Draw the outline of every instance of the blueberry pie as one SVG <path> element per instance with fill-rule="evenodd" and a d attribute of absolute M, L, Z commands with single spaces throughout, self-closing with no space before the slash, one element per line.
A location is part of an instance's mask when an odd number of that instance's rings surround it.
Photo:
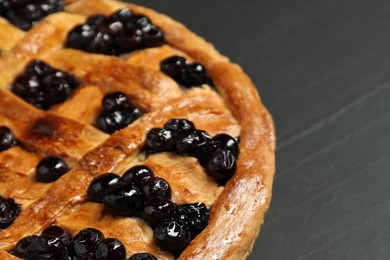
<path fill-rule="evenodd" d="M 274 167 L 275 136 L 272 118 L 263 106 L 251 81 L 241 69 L 216 51 L 213 46 L 168 17 L 146 8 L 113 0 L 0 0 L 0 259 L 110 259 L 121 260 L 162 259 L 244 259 L 249 255 L 270 202 Z"/>

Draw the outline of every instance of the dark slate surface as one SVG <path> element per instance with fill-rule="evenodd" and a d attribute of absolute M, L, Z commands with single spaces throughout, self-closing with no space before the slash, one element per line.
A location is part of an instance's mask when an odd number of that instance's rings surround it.
<path fill-rule="evenodd" d="M 272 204 L 261 233 L 250 259 L 294 259 L 298 260 L 317 259 L 345 260 L 352 259 L 390 259 L 390 2 L 386 0 L 294 0 L 226 0 L 222 1 L 198 0 L 178 0 L 162 1 L 140 0 L 136 2 L 164 12 L 186 24 L 191 29 L 215 44 L 218 49 L 243 67 L 258 87 L 264 102 L 274 116 L 278 132 L 277 169 Z"/>

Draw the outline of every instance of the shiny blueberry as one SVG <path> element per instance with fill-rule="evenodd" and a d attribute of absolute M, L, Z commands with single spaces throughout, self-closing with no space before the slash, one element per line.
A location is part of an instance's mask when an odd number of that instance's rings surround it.
<path fill-rule="evenodd" d="M 98 128 L 106 133 L 112 134 L 116 131 L 121 129 L 124 128 L 129 125 L 138 118 L 138 113 L 137 115 L 133 114 L 134 110 L 133 108 L 127 107 L 116 107 L 115 109 L 109 110 L 103 110 L 100 114 L 97 119 L 97 124 Z"/>
<path fill-rule="evenodd" d="M 196 129 L 195 128 L 194 124 L 190 121 L 185 119 L 171 119 L 164 125 L 164 129 L 171 131 L 173 137 L 176 138 L 183 134 L 188 133 Z"/>
<path fill-rule="evenodd" d="M 47 238 L 39 236 L 33 236 L 30 241 L 27 242 L 27 247 L 24 251 L 25 256 L 24 257 L 28 259 L 38 259 L 51 260 L 62 259 L 65 253 L 65 247 L 62 242 L 62 241 L 56 238 Z"/>
<path fill-rule="evenodd" d="M 18 241 L 13 251 L 13 254 L 21 258 L 26 258 L 26 256 L 27 250 L 32 240 L 39 236 L 34 235 L 33 236 L 29 236 L 25 237 Z"/>
<path fill-rule="evenodd" d="M 153 177 L 144 182 L 142 186 L 142 192 L 146 199 L 148 200 L 152 200 L 158 198 L 166 199 L 170 199 L 172 194 L 171 188 L 169 184 L 166 180 L 157 177 Z"/>
<path fill-rule="evenodd" d="M 62 159 L 58 157 L 54 156 L 49 156 L 42 159 L 41 159 L 36 168 L 36 179 L 40 182 L 48 183 L 56 181 L 59 178 L 68 171 L 68 167 L 65 161 Z"/>
<path fill-rule="evenodd" d="M 223 149 L 230 150 L 236 158 L 238 158 L 239 152 L 239 146 L 235 138 L 234 138 L 229 135 L 225 134 L 219 134 L 215 136 L 214 136 L 212 140 L 212 144 L 214 151 L 218 149 Z"/>
<path fill-rule="evenodd" d="M 173 218 L 181 220 L 188 224 L 189 227 L 193 236 L 199 233 L 206 228 L 209 222 L 210 216 L 210 212 L 204 203 L 200 202 L 199 203 L 187 204 L 180 205 L 176 207 L 173 213 Z"/>
<path fill-rule="evenodd" d="M 117 239 L 113 238 L 107 238 L 103 240 L 95 247 L 93 254 L 95 260 L 125 260 L 126 258 L 126 250 L 122 242 Z"/>
<path fill-rule="evenodd" d="M 130 9 L 126 8 L 125 8 L 116 12 L 111 15 L 110 19 L 115 21 L 119 21 L 123 23 L 127 22 L 128 21 L 132 18 L 133 15 Z"/>
<path fill-rule="evenodd" d="M 160 66 L 160 70 L 172 78 L 176 80 L 180 79 L 182 75 L 182 70 L 186 67 L 187 63 L 185 58 L 180 56 L 172 56 L 161 61 Z"/>
<path fill-rule="evenodd" d="M 175 253 L 179 253 L 184 250 L 186 246 L 187 246 L 191 239 L 191 234 L 189 229 L 187 225 L 183 222 L 179 220 L 171 219 L 167 219 L 160 223 L 154 230 L 154 240 L 157 245 L 164 250 L 166 250 Z"/>
<path fill-rule="evenodd" d="M 54 238 L 56 238 L 62 241 L 62 243 L 66 246 L 70 245 L 71 239 L 71 235 L 63 229 L 61 227 L 55 226 L 49 226 L 43 230 L 41 236 L 49 239 Z"/>
<path fill-rule="evenodd" d="M 120 34 L 115 37 L 115 41 L 116 45 L 120 52 L 120 53 L 124 53 L 133 51 L 142 47 L 142 37 L 143 33 L 142 30 L 135 27 L 130 27 L 128 24 L 128 28 L 126 28 L 124 33 Z"/>
<path fill-rule="evenodd" d="M 97 29 L 107 20 L 105 16 L 104 15 L 96 14 L 98 15 L 93 15 L 87 18 L 89 19 L 86 20 L 86 24 L 90 26 L 93 29 L 91 30 L 95 30 Z"/>
<path fill-rule="evenodd" d="M 227 181 L 233 176 L 236 171 L 237 166 L 236 164 L 236 160 L 234 155 L 230 150 L 222 149 L 217 149 L 211 156 L 207 165 L 207 169 L 210 175 L 211 174 L 218 182 L 223 183 Z"/>
<path fill-rule="evenodd" d="M 49 107 L 44 96 L 44 90 L 42 86 L 41 81 L 37 75 L 22 74 L 16 77 L 11 87 L 11 91 L 18 96 L 22 98 L 29 103 L 37 107 L 42 109 L 46 109 Z"/>
<path fill-rule="evenodd" d="M 109 55 L 114 54 L 113 52 L 115 51 L 113 47 L 114 41 L 113 37 L 109 34 L 108 33 L 98 32 L 93 38 L 93 39 L 88 42 L 85 49 L 87 52 L 105 54 Z"/>
<path fill-rule="evenodd" d="M 141 216 L 146 223 L 153 227 L 160 223 L 163 220 L 169 216 L 170 216 L 173 211 L 175 207 L 175 205 L 171 200 L 167 199 L 153 199 L 155 200 L 148 201 L 146 204 Z"/>
<path fill-rule="evenodd" d="M 144 165 L 137 165 L 132 167 L 125 172 L 121 178 L 123 181 L 129 184 L 132 184 L 138 187 L 142 187 L 140 186 L 147 180 L 155 176 L 153 172 L 148 166 Z"/>
<path fill-rule="evenodd" d="M 66 73 L 59 71 L 55 73 L 48 74 L 42 78 L 42 83 L 45 90 L 45 94 L 47 102 L 51 106 L 60 103 L 64 102 L 72 93 L 74 88 L 73 83 L 76 81 Z"/>
<path fill-rule="evenodd" d="M 54 71 L 52 67 L 48 64 L 40 60 L 32 60 L 26 67 L 26 72 L 31 75 L 35 75 L 39 77 L 46 75 L 53 72 Z"/>
<path fill-rule="evenodd" d="M 105 95 L 102 101 L 103 107 L 107 110 L 109 110 L 118 107 L 128 107 L 130 104 L 128 97 L 124 93 L 120 92 L 112 92 L 114 93 L 109 93 Z"/>
<path fill-rule="evenodd" d="M 133 15 L 132 20 L 138 28 L 142 29 L 143 30 L 147 29 L 150 25 L 151 27 L 151 22 L 149 18 L 145 16 L 141 15 Z"/>
<path fill-rule="evenodd" d="M 180 136 L 176 145 L 179 153 L 186 154 L 193 156 L 197 158 L 201 158 L 204 156 L 205 150 L 209 143 L 212 139 L 210 135 L 205 131 L 199 130 L 195 130 L 191 132 Z"/>
<path fill-rule="evenodd" d="M 123 23 L 119 21 L 115 21 L 107 19 L 100 25 L 100 26 L 98 29 L 99 32 L 107 34 L 114 38 L 115 38 L 116 35 L 119 35 L 123 34 L 125 29 Z"/>
<path fill-rule="evenodd" d="M 101 203 L 103 202 L 103 198 L 106 191 L 109 187 L 115 184 L 119 181 L 120 177 L 117 175 L 113 173 L 108 173 L 97 176 L 93 179 L 89 186 L 87 190 L 88 199 L 91 201 Z"/>
<path fill-rule="evenodd" d="M 203 84 L 208 84 L 209 80 L 207 72 L 205 68 L 202 64 L 198 63 L 194 63 L 188 65 L 184 68 L 180 82 L 183 86 L 188 87 L 199 86 Z"/>
<path fill-rule="evenodd" d="M 7 127 L 5 126 L 0 126 L 0 151 L 3 151 L 8 149 L 15 145 L 16 145 L 16 141 L 12 131 Z"/>
<path fill-rule="evenodd" d="M 164 34 L 161 29 L 154 25 L 149 25 L 146 30 L 145 28 L 143 31 L 143 42 L 146 47 L 156 47 L 160 46 L 164 44 Z"/>
<path fill-rule="evenodd" d="M 142 194 L 137 187 L 127 184 L 119 183 L 112 186 L 107 190 L 103 199 L 103 202 L 107 210 L 114 215 L 125 216 L 132 216 L 137 214 L 142 211 L 144 204 Z"/>
<path fill-rule="evenodd" d="M 157 128 L 152 128 L 148 133 L 146 137 L 146 142 L 149 152 L 154 153 L 164 151 L 170 151 L 174 149 L 175 143 L 175 141 L 172 135 L 171 131 L 165 129 Z"/>
<path fill-rule="evenodd" d="M 79 25 L 73 28 L 68 34 L 68 36 L 65 45 L 67 47 L 76 49 L 80 49 L 84 50 L 89 42 L 93 39 L 97 33 L 94 29 L 94 28 L 87 24 L 83 25 Z"/>
<path fill-rule="evenodd" d="M 0 197 L 0 229 L 4 229 L 6 228 L 13 223 L 16 218 L 20 213 L 21 209 L 20 205 L 16 204 L 14 200 L 12 199 L 5 199 Z"/>
<path fill-rule="evenodd" d="M 147 253 L 138 253 L 133 255 L 127 260 L 157 260 L 157 259 L 154 255 Z"/>
<path fill-rule="evenodd" d="M 80 257 L 88 255 L 88 254 L 93 252 L 94 248 L 103 240 L 105 239 L 104 235 L 99 230 L 91 228 L 87 228 L 82 230 L 73 238 L 72 242 L 71 247 L 76 256 Z"/>

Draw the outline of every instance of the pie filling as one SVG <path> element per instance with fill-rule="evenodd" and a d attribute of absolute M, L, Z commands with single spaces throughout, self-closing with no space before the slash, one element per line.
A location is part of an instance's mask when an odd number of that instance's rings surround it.
<path fill-rule="evenodd" d="M 184 250 L 191 240 L 206 228 L 210 218 L 211 200 L 186 203 L 178 198 L 180 194 L 194 198 L 198 195 L 179 183 L 171 186 L 159 170 L 168 171 L 158 164 L 171 163 L 174 168 L 182 163 L 187 164 L 187 168 L 197 173 L 207 185 L 213 183 L 215 190 L 213 196 L 218 196 L 217 185 L 223 186 L 236 172 L 239 149 L 239 139 L 219 131 L 213 137 L 206 131 L 197 129 L 192 121 L 182 118 L 171 118 L 161 127 L 148 128 L 143 134 L 139 154 L 146 164 L 135 164 L 121 174 L 111 173 L 100 173 L 91 180 L 87 190 L 73 188 L 72 193 L 79 202 L 79 206 L 73 209 L 63 206 L 56 214 L 66 209 L 68 215 L 60 215 L 55 224 L 45 228 L 40 235 L 30 235 L 20 239 L 10 252 L 15 256 L 27 259 L 123 259 L 135 260 L 158 259 L 149 252 L 136 252 L 130 256 L 126 250 L 128 241 L 121 241 L 116 238 L 107 238 L 94 226 L 73 227 L 67 226 L 74 213 L 79 218 L 78 225 L 96 218 L 96 223 L 138 218 L 144 220 L 133 227 L 146 233 L 145 237 L 152 236 L 155 245 L 150 245 L 157 254 L 161 249 L 178 256 Z M 40 154 L 27 166 L 19 167 L 26 183 L 34 182 L 46 185 L 43 192 L 55 192 L 56 187 L 49 188 L 51 184 L 61 180 L 63 175 L 74 175 L 83 180 L 83 186 L 90 177 L 77 168 L 79 160 L 86 152 L 106 140 L 115 140 L 115 134 L 120 136 L 122 130 L 141 120 L 149 111 L 134 104 L 140 101 L 129 92 L 111 88 L 109 78 L 105 84 L 109 90 L 92 86 L 95 80 L 93 75 L 73 75 L 72 69 L 49 65 L 53 62 L 61 66 L 61 59 L 48 61 L 33 59 L 13 81 L 10 85 L 10 91 L 39 110 L 32 112 L 32 120 L 38 122 L 47 119 L 49 123 L 39 128 L 39 134 L 33 137 L 40 141 L 31 149 L 28 144 L 28 138 L 22 140 L 22 145 L 16 154 L 32 155 L 35 147 Z M 117 56 L 148 48 L 159 47 L 164 51 L 164 33 L 145 16 L 135 14 L 126 7 L 108 16 L 98 14 L 88 17 L 85 23 L 77 25 L 67 33 L 64 47 L 92 53 Z M 178 54 L 174 54 L 159 60 L 158 77 L 167 78 L 180 86 L 172 99 L 193 87 L 209 86 L 214 89 L 214 83 L 204 66 Z M 28 1 L 0 0 L 0 15 L 22 30 L 28 30 L 35 24 L 49 14 L 63 10 L 65 5 L 62 1 L 52 0 Z M 13 223 L 25 208 L 36 201 L 42 193 L 26 198 L 26 204 L 20 205 L 11 198 L 0 197 L 0 229 L 5 229 Z M 68 140 L 72 148 L 86 128 L 92 137 L 81 153 L 73 155 L 71 148 L 65 152 L 50 144 Z M 0 152 L 8 151 L 18 143 L 6 120 L 5 125 L 0 127 Z M 84 110 L 82 114 L 72 116 L 61 114 L 61 108 L 74 109 L 74 104 L 90 102 L 97 114 Z M 214 117 L 221 116 L 221 129 L 231 118 L 223 119 L 223 112 L 210 110 L 206 115 L 194 110 L 193 114 L 200 113 L 203 120 L 212 122 Z M 106 134 L 114 134 L 112 139 L 82 123 L 73 128 L 79 116 Z M 122 56 L 129 64 L 140 57 Z M 0 173 L 0 186 L 7 181 Z M 92 94 L 92 100 L 82 100 L 77 97 L 87 97 Z M 72 126 L 72 133 L 65 131 L 67 124 Z M 84 218 L 85 210 L 91 209 L 90 215 Z M 156 164 L 154 172 L 147 163 Z M 178 167 L 178 178 L 188 173 L 182 173 Z M 140 66 L 136 70 L 144 74 L 144 68 Z M 49 145 L 39 142 L 47 138 Z M 146 91 L 141 97 L 149 98 Z M 23 159 L 10 157 L 12 161 Z M 20 131 L 16 136 L 25 136 Z M 42 110 L 50 110 L 46 115 Z M 136 161 L 136 156 L 131 159 Z"/>
<path fill-rule="evenodd" d="M 63 1 L 59 0 L 2 0 L 0 3 L 0 15 L 6 18 L 10 22 L 14 25 L 25 31 L 29 30 L 32 26 L 50 14 L 62 11 L 65 5 Z"/>

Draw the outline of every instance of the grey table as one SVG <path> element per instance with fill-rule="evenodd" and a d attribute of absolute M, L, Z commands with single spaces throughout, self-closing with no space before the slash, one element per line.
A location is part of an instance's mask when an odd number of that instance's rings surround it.
<path fill-rule="evenodd" d="M 155 8 L 175 18 L 216 45 L 218 49 L 244 68 L 258 87 L 263 100 L 275 119 L 278 135 L 277 158 L 277 170 L 271 207 L 250 259 L 294 259 L 298 260 L 317 259 L 345 260 L 352 259 L 390 259 L 390 0 L 262 0 L 178 0 L 162 1 L 140 0 L 134 2 Z"/>

